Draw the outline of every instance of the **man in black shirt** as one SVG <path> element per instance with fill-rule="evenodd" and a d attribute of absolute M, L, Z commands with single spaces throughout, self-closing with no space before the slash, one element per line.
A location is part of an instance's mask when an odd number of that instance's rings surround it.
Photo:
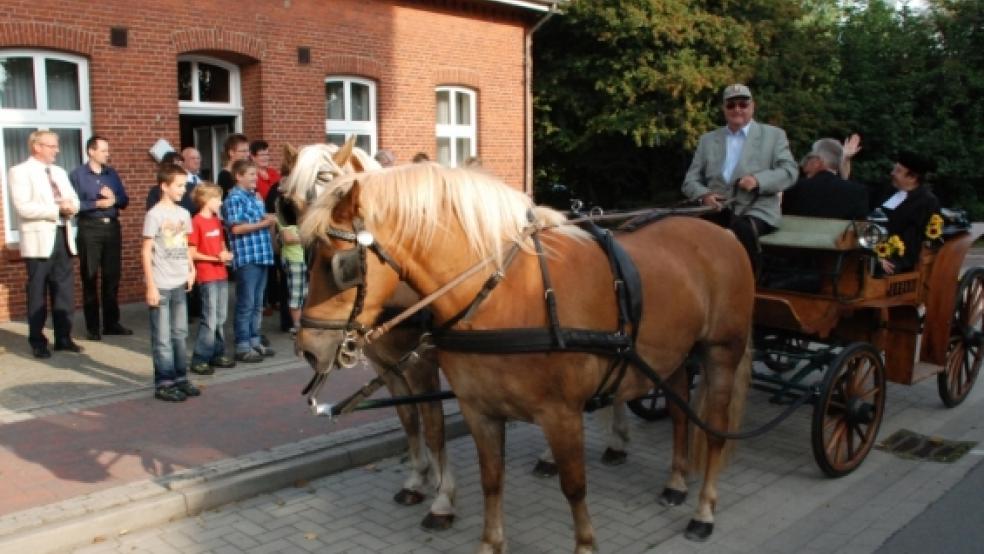
<path fill-rule="evenodd" d="M 845 157 L 845 149 L 836 139 L 825 138 L 814 142 L 811 152 L 806 155 L 801 163 L 804 175 L 794 186 L 783 192 L 782 213 L 786 215 L 793 215 L 854 220 L 863 219 L 868 215 L 868 198 L 865 186 L 846 180 L 848 170 L 838 174 L 845 167 L 849 168 L 850 156 Z M 856 148 L 852 148 L 851 153 L 856 152 Z"/>

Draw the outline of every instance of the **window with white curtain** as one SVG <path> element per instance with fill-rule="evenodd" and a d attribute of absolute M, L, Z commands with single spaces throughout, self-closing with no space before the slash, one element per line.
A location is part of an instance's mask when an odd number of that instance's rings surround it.
<path fill-rule="evenodd" d="M 26 160 L 30 154 L 26 139 L 35 130 L 48 129 L 59 135 L 60 152 L 55 163 L 69 172 L 83 162 L 83 141 L 90 137 L 91 121 L 89 103 L 88 64 L 86 58 L 45 51 L 0 49 L 0 167 L 4 201 L 3 210 L 5 234 L 8 243 L 19 242 L 17 214 L 13 208 L 7 182 L 9 168 Z"/>
<path fill-rule="evenodd" d="M 376 86 L 373 81 L 354 77 L 331 76 L 325 80 L 326 114 L 325 124 L 326 142 L 341 145 L 352 136 L 356 137 L 356 145 L 373 156 L 377 150 Z"/>
<path fill-rule="evenodd" d="M 437 87 L 436 92 L 436 120 L 437 162 L 450 167 L 464 166 L 467 159 L 477 156 L 477 132 L 476 111 L 477 95 L 475 91 L 460 87 Z"/>

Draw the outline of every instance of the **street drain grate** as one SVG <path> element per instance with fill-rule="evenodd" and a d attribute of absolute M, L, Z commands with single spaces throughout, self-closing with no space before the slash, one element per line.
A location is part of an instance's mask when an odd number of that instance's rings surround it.
<path fill-rule="evenodd" d="M 892 453 L 902 458 L 924 460 L 947 463 L 951 463 L 959 459 L 975 446 L 976 442 L 946 440 L 935 436 L 927 436 L 905 429 L 901 429 L 879 443 L 876 448 Z"/>

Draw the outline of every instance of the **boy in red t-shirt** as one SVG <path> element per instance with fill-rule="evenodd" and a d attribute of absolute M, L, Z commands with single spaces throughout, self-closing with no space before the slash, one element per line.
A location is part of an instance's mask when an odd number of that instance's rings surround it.
<path fill-rule="evenodd" d="M 200 290 L 202 312 L 190 370 L 198 374 L 214 374 L 214 367 L 227 368 L 235 366 L 235 361 L 225 354 L 224 326 L 228 307 L 228 274 L 225 263 L 232 261 L 233 256 L 226 246 L 222 224 L 218 215 L 222 204 L 222 191 L 219 186 L 209 183 L 201 183 L 193 190 L 193 201 L 200 211 L 192 218 L 192 232 L 188 237 L 189 248 L 196 268 L 196 280 Z"/>

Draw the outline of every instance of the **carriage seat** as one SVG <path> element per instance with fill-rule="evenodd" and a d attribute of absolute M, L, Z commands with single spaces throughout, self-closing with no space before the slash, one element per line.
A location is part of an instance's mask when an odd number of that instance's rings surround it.
<path fill-rule="evenodd" d="M 763 268 L 758 281 L 761 286 L 768 288 L 810 293 L 818 293 L 823 288 L 824 280 L 836 276 L 826 274 L 832 264 L 824 262 L 818 254 L 827 250 L 833 256 L 841 255 L 858 248 L 853 220 L 846 220 L 787 215 L 783 216 L 776 231 L 760 238 L 760 243 L 763 247 Z"/>
<path fill-rule="evenodd" d="M 802 216 L 784 215 L 781 219 L 778 227 L 775 232 L 760 237 L 760 243 L 764 246 L 833 250 L 851 250 L 857 248 L 852 220 L 820 218 Z"/>

